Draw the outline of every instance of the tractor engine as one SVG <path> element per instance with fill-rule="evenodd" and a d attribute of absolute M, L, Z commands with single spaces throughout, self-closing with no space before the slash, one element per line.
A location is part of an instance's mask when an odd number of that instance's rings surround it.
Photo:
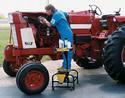
<path fill-rule="evenodd" d="M 52 47 L 57 45 L 58 44 L 54 42 L 58 42 L 58 33 L 57 33 L 55 28 L 51 27 L 49 27 L 45 24 L 40 23 L 40 19 L 39 21 L 38 17 L 43 17 L 47 19 L 49 22 L 51 18 L 52 17 L 50 17 L 46 15 L 46 16 L 43 14 L 34 14 L 36 15 L 32 14 L 28 14 L 24 13 L 26 14 L 22 15 L 25 21 L 27 22 L 28 26 L 32 28 L 33 33 L 35 40 L 35 41 L 37 48 L 45 47 L 43 48 L 48 47 Z"/>

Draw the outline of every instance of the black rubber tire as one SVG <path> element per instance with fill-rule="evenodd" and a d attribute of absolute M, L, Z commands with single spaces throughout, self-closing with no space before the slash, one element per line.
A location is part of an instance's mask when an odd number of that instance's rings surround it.
<path fill-rule="evenodd" d="M 105 44 L 104 51 L 104 66 L 106 71 L 112 79 L 113 79 L 120 82 L 125 83 L 125 69 L 122 58 L 123 55 L 122 54 L 124 48 L 125 42 L 125 27 L 122 27 L 120 28 L 112 33 L 112 34 L 108 39 Z"/>
<path fill-rule="evenodd" d="M 47 68 L 46 70 L 46 66 L 45 68 L 42 64 L 38 63 L 29 63 L 25 64 L 21 67 L 17 73 L 16 78 L 16 82 L 19 89 L 24 93 L 30 95 L 38 94 L 45 90 L 48 85 L 49 81 L 49 74 Z M 45 84 L 41 87 L 38 89 L 34 90 L 28 89 L 25 85 L 24 79 L 28 73 L 29 72 L 33 70 L 36 70 L 42 73 L 43 74 L 44 74 L 45 83 L 44 81 Z"/>
<path fill-rule="evenodd" d="M 3 69 L 6 74 L 12 77 L 15 77 L 16 76 L 16 72 L 12 70 L 10 62 L 9 62 L 5 60 L 3 62 Z"/>
<path fill-rule="evenodd" d="M 89 63 L 91 62 L 87 59 L 84 59 L 77 57 L 75 59 L 76 64 L 80 67 L 83 67 L 85 69 L 96 69 L 101 67 L 103 65 L 97 61 L 98 62 Z"/>

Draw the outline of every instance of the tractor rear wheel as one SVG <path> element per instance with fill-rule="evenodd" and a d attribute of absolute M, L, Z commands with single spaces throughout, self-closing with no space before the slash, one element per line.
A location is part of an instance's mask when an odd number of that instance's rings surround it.
<path fill-rule="evenodd" d="M 12 77 L 15 77 L 16 75 L 16 73 L 12 67 L 14 67 L 11 65 L 13 64 L 5 60 L 3 62 L 3 69 L 6 74 Z"/>
<path fill-rule="evenodd" d="M 34 94 L 38 94 L 45 90 L 45 89 L 48 85 L 49 81 L 49 75 L 48 71 L 42 64 L 38 63 L 26 63 L 28 64 L 24 64 L 19 70 L 16 77 L 16 82 L 19 89 L 26 94 L 32 95 Z"/>
<path fill-rule="evenodd" d="M 112 33 L 111 37 L 109 37 L 104 48 L 104 66 L 106 71 L 109 75 L 110 76 L 115 80 L 120 82 L 124 82 L 125 84 L 125 67 L 124 63 L 125 59 L 124 56 L 125 58 L 124 44 L 125 46 L 125 27 L 123 27 L 119 28 L 116 32 L 115 30 L 114 33 Z"/>
<path fill-rule="evenodd" d="M 96 69 L 101 67 L 102 65 L 102 63 L 97 60 L 98 61 L 93 61 L 93 62 L 88 59 L 87 58 L 83 59 L 79 57 L 76 57 L 75 60 L 76 64 L 80 67 L 83 67 L 85 69 Z"/>

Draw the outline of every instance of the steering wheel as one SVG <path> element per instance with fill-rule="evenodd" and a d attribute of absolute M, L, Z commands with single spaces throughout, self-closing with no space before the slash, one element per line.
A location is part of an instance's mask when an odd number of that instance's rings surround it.
<path fill-rule="evenodd" d="M 96 5 L 89 5 L 91 9 L 92 12 L 99 16 L 102 15 L 102 12 L 100 8 Z"/>

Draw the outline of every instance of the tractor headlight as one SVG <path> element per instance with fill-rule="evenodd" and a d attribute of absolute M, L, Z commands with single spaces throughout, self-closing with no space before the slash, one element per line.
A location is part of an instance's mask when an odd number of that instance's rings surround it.
<path fill-rule="evenodd" d="M 8 16 L 8 21 L 9 23 L 13 23 L 13 18 L 12 14 L 9 13 Z"/>
<path fill-rule="evenodd" d="M 115 16 L 113 19 L 113 22 L 117 22 L 117 20 Z"/>

